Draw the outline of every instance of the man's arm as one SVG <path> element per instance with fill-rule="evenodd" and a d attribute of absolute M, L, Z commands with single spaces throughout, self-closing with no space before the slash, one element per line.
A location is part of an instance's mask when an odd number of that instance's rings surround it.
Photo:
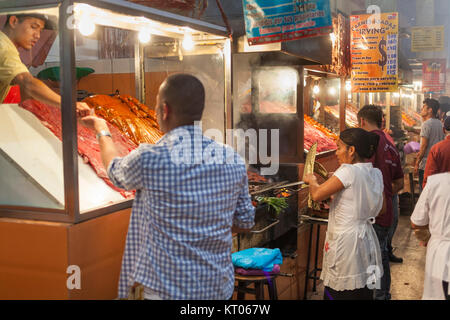
<path fill-rule="evenodd" d="M 313 200 L 316 201 L 322 201 L 327 199 L 331 196 L 345 188 L 343 184 L 336 176 L 333 176 L 326 181 L 321 185 L 318 184 L 317 179 L 314 174 L 309 174 L 304 177 L 304 181 L 309 184 L 310 193 Z"/>
<path fill-rule="evenodd" d="M 428 138 L 424 137 L 421 137 L 420 148 L 416 161 L 414 169 L 414 173 L 416 174 L 418 173 L 419 165 L 425 154 L 428 144 Z"/>
<path fill-rule="evenodd" d="M 101 136 L 99 139 L 100 151 L 103 165 L 107 171 L 109 166 L 109 165 L 112 160 L 119 155 L 113 141 L 111 137 L 107 136 Z M 94 116 L 88 116 L 81 119 L 82 124 L 89 128 L 93 129 L 97 135 L 101 131 L 105 131 L 109 132 L 109 129 L 107 125 L 105 120 Z"/>
<path fill-rule="evenodd" d="M 29 72 L 24 72 L 19 74 L 12 80 L 11 85 L 19 85 L 21 93 L 22 100 L 30 99 L 31 98 L 56 107 L 60 107 L 61 103 L 61 97 L 52 90 L 41 81 L 32 76 Z M 80 117 L 83 117 L 91 114 L 91 110 L 87 104 L 78 101 L 76 105 L 77 111 Z"/>
<path fill-rule="evenodd" d="M 31 98 L 38 100 L 46 104 L 51 105 L 56 107 L 60 107 L 61 99 L 59 95 L 49 88 L 41 81 L 32 76 L 29 72 L 19 73 L 10 84 L 15 85 L 20 85 L 21 95 L 24 100 Z"/>
<path fill-rule="evenodd" d="M 434 145 L 431 149 L 427 159 L 427 161 L 424 174 L 424 185 L 426 185 L 429 176 L 439 173 L 438 165 L 439 161 L 437 159 L 436 145 Z"/>
<path fill-rule="evenodd" d="M 393 194 L 397 194 L 398 192 L 404 188 L 404 177 L 397 179 L 392 182 L 392 190 Z"/>
<path fill-rule="evenodd" d="M 417 134 L 421 134 L 420 133 L 421 130 L 419 129 L 413 128 L 415 127 L 404 125 L 406 126 L 404 126 L 407 131 L 412 132 Z"/>

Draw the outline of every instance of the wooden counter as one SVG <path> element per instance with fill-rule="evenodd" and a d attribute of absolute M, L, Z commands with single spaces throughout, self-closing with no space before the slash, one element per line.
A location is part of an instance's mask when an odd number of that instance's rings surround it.
<path fill-rule="evenodd" d="M 59 223 L 7 218 L 0 218 L 0 299 L 115 299 L 117 295 L 117 290 L 122 258 L 131 210 L 127 209 L 76 224 Z M 67 282 L 74 284 L 74 271 L 67 273 L 69 266 L 78 266 L 80 270 L 80 289 L 68 289 Z"/>

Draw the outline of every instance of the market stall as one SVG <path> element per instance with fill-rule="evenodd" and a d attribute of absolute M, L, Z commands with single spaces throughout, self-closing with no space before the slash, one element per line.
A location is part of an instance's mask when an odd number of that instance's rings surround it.
<path fill-rule="evenodd" d="M 118 278 L 130 211 L 134 193 L 115 188 L 109 180 L 102 165 L 97 142 L 92 131 L 76 123 L 75 100 L 83 100 L 107 121 L 120 154 L 125 155 L 142 143 L 153 143 L 161 137 L 153 109 L 158 88 L 166 76 L 175 72 L 188 72 L 194 74 L 205 84 L 207 93 L 203 129 L 214 128 L 224 133 L 227 126 L 226 115 L 230 113 L 230 42 L 225 28 L 197 20 L 118 0 L 98 1 L 21 1 L 0 3 L 0 15 L 38 12 L 54 18 L 59 23 L 58 36 L 43 66 L 31 71 L 36 75 L 45 68 L 59 66 L 60 77 L 55 88 L 62 96 L 62 109 L 55 108 L 33 100 L 23 101 L 19 104 L 1 104 L 0 175 L 0 228 L 2 236 L 0 255 L 0 299 L 112 299 L 116 297 Z M 91 68 L 96 71 L 80 79 L 75 76 L 78 68 Z M 81 285 L 71 284 L 70 280 L 76 278 L 78 269 Z M 81 89 L 90 93 L 79 97 Z"/>
<path fill-rule="evenodd" d="M 304 99 L 310 94 L 304 84 L 306 69 L 313 65 L 331 64 L 331 41 L 329 35 L 323 37 L 307 39 L 314 43 L 320 42 L 320 50 L 313 50 L 305 44 L 300 45 L 304 40 L 249 46 L 245 35 L 234 39 L 232 71 L 233 95 L 233 120 L 234 128 L 246 131 L 268 132 L 268 150 L 263 149 L 263 155 L 273 155 L 270 134 L 276 129 L 279 136 L 278 159 L 272 158 L 279 167 L 278 173 L 274 175 L 264 175 L 261 170 L 267 167 L 266 157 L 259 157 L 250 167 L 267 180 L 255 179 L 258 183 L 249 183 L 253 199 L 262 198 L 277 199 L 282 198 L 287 206 L 278 213 L 266 203 L 256 203 L 256 211 L 254 233 L 236 236 L 236 249 L 241 250 L 252 247 L 260 247 L 279 248 L 286 259 L 281 267 L 283 272 L 294 275 L 289 279 L 280 279 L 282 284 L 279 288 L 280 299 L 299 299 L 303 291 L 299 288 L 304 282 L 309 233 L 308 223 L 304 223 L 299 217 L 307 211 L 308 188 L 303 188 L 299 183 L 303 176 L 304 162 L 308 151 L 314 143 L 318 143 L 317 162 L 323 164 L 327 171 L 333 171 L 339 166 L 335 155 L 337 134 L 315 119 L 305 110 L 308 106 Z M 246 146 L 246 151 L 254 150 L 261 151 L 261 142 L 253 144 L 249 141 Z M 323 243 L 324 233 L 314 230 L 315 235 Z M 233 30 L 238 29 L 239 22 L 234 21 Z"/>

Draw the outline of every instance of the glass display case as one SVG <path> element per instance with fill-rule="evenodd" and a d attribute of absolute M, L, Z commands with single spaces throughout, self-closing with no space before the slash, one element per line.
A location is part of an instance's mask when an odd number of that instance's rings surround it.
<path fill-rule="evenodd" d="M 340 86 L 340 78 L 332 74 L 323 73 L 310 69 L 312 66 L 308 66 L 305 73 L 304 90 L 304 147 L 306 152 L 316 142 L 318 143 L 317 152 L 322 153 L 337 150 L 336 140 L 339 134 L 340 102 L 340 97 L 341 93 Z"/>
<path fill-rule="evenodd" d="M 62 108 L 52 107 L 32 99 L 13 104 L 0 104 L 0 216 L 54 221 L 75 222 L 131 207 L 133 193 L 115 188 L 110 182 L 102 165 L 98 147 L 93 133 L 76 122 L 75 101 L 86 101 L 101 116 L 105 117 L 99 108 L 100 101 L 116 101 L 107 106 L 117 107 L 114 103 L 127 105 L 131 111 L 137 107 L 140 111 L 136 128 L 145 127 L 144 120 L 152 122 L 153 142 L 162 135 L 155 123 L 154 106 L 159 86 L 168 75 L 178 72 L 188 72 L 198 77 L 206 87 L 206 105 L 202 121 L 203 129 L 215 129 L 224 134 L 226 128 L 232 125 L 229 116 L 231 112 L 230 69 L 231 51 L 226 29 L 204 22 L 119 0 L 97 1 L 19 1 L 0 3 L 0 15 L 31 13 L 45 14 L 58 26 L 56 39 L 43 65 L 39 67 L 29 69 L 31 73 L 46 82 L 52 89 L 60 94 L 62 99 Z M 149 141 L 137 139 L 124 128 L 117 125 L 118 121 L 108 121 L 121 155 L 125 155 L 140 143 Z M 90 69 L 89 75 L 78 77 L 78 70 Z M 47 75 L 53 71 L 53 78 Z"/>
<path fill-rule="evenodd" d="M 303 82 L 303 72 L 301 66 L 287 65 L 271 60 L 270 66 L 264 63 L 264 53 L 233 54 L 233 125 L 235 129 L 241 129 L 248 133 L 247 129 L 257 132 L 267 132 L 268 150 L 273 150 L 271 143 L 274 130 L 279 133 L 279 143 L 276 147 L 279 153 L 279 158 L 274 161 L 281 163 L 295 163 L 301 160 L 303 147 L 302 134 L 299 125 L 302 114 L 302 88 L 299 84 Z M 261 164 L 259 145 L 261 141 L 248 139 L 244 150 L 236 150 L 248 160 L 250 150 L 258 150 L 258 159 L 249 164 Z"/>

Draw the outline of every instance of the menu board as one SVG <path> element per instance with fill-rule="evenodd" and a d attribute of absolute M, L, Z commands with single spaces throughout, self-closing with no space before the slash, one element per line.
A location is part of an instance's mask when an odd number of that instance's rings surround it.
<path fill-rule="evenodd" d="M 434 51 L 442 51 L 444 48 L 444 32 L 445 34 L 444 26 L 428 26 L 426 27 L 412 27 L 411 30 L 412 37 L 411 38 L 411 52 Z"/>
<path fill-rule="evenodd" d="M 330 34 L 333 30 L 330 6 L 330 0 L 243 0 L 243 5 L 246 33 L 249 45 L 255 45 L 292 40 L 309 37 Z"/>
<path fill-rule="evenodd" d="M 352 92 L 392 92 L 398 90 L 398 13 L 394 12 L 390 13 L 370 14 L 357 15 L 351 16 L 350 22 L 351 34 L 351 52 L 352 70 L 351 74 L 352 88 Z"/>

